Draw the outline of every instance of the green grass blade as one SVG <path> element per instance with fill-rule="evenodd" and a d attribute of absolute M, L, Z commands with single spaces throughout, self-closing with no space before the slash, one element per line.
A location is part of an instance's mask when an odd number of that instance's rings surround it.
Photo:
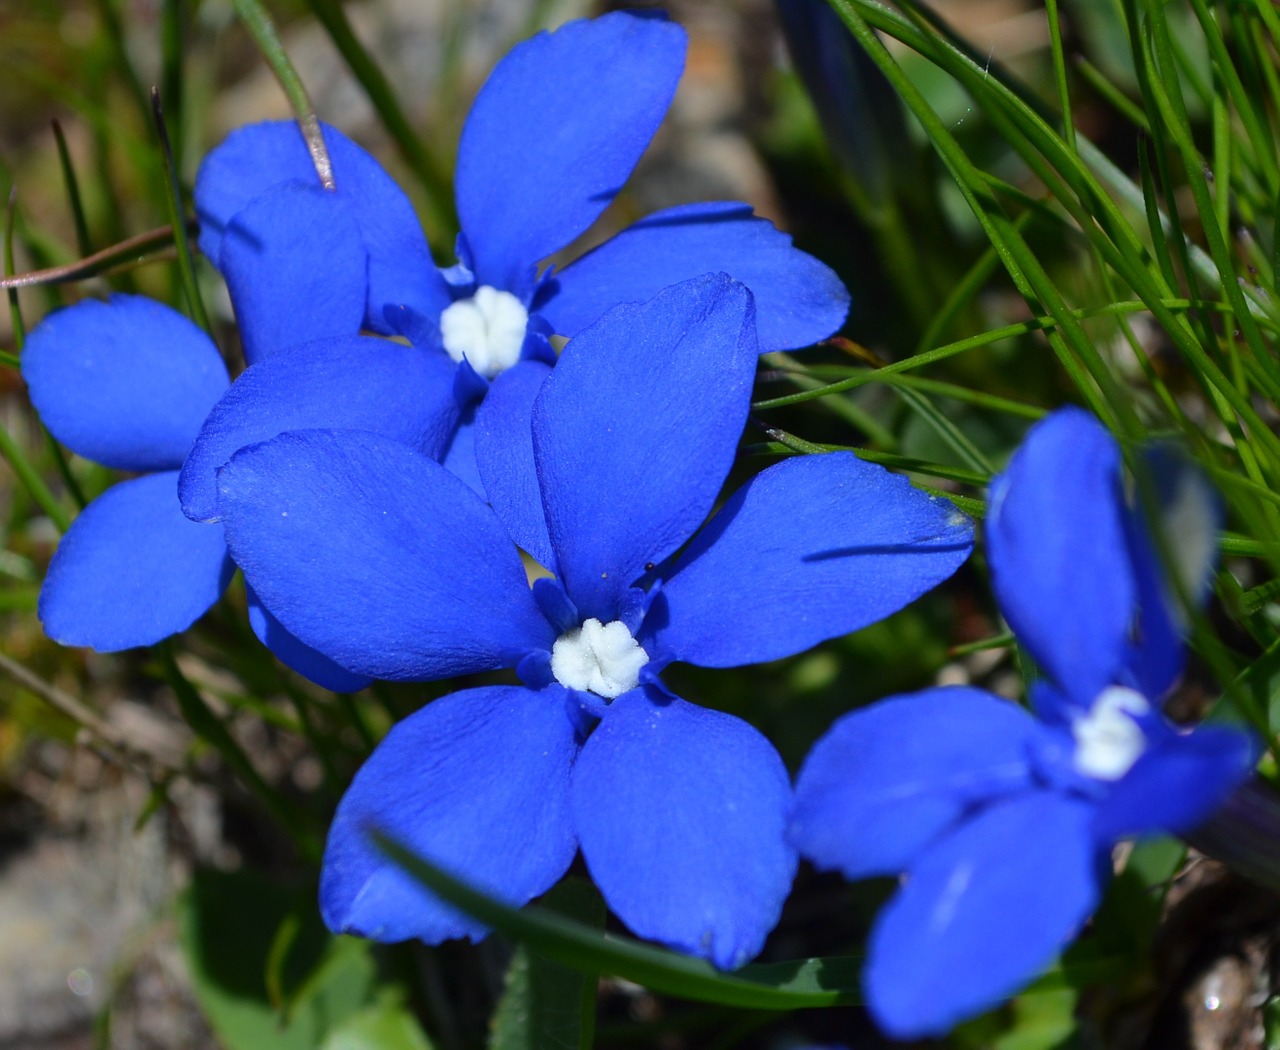
<path fill-rule="evenodd" d="M 433 893 L 509 937 L 566 966 L 591 973 L 610 974 L 683 999 L 761 1010 L 785 1010 L 854 1004 L 860 1001 L 857 979 L 858 959 L 847 958 L 801 960 L 791 963 L 749 966 L 729 975 L 701 960 L 644 944 L 630 938 L 608 934 L 535 905 L 516 910 L 469 886 L 385 835 L 375 831 L 371 834 L 380 849 L 398 866 Z"/>
<path fill-rule="evenodd" d="M 453 200 L 452 184 L 444 165 L 429 149 L 413 129 L 384 73 L 353 32 L 340 3 L 335 0 L 307 0 L 308 7 L 324 27 L 330 38 L 363 88 L 405 160 L 418 178 L 429 198 L 438 225 L 446 232 L 456 231 L 458 222 Z"/>
<path fill-rule="evenodd" d="M 320 182 L 327 189 L 333 189 L 335 185 L 331 160 L 310 98 L 280 39 L 273 22 L 265 8 L 258 0 L 233 0 L 233 5 L 241 21 L 271 68 L 287 98 L 298 122 Z"/>
<path fill-rule="evenodd" d="M 81 256 L 86 256 L 92 253 L 92 245 L 86 221 L 78 182 L 60 122 L 55 118 L 51 122 L 65 187 L 72 216 L 78 249 Z"/>
<path fill-rule="evenodd" d="M 187 223 L 174 155 L 168 135 L 163 108 L 158 90 L 153 88 L 151 94 L 151 109 L 167 188 L 166 205 L 177 249 L 177 261 L 181 283 L 192 319 L 207 333 L 212 333 L 212 328 L 199 291 L 191 248 L 187 235 Z"/>

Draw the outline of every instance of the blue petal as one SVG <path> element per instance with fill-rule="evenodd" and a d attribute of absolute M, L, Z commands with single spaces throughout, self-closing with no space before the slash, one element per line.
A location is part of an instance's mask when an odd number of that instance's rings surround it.
<path fill-rule="evenodd" d="M 1251 773 L 1257 758 L 1257 743 L 1249 732 L 1231 727 L 1203 725 L 1188 734 L 1172 731 L 1157 733 L 1141 757 L 1099 804 L 1094 830 L 1100 842 L 1106 844 L 1122 838 L 1154 833 L 1181 834 L 1191 831 L 1208 818 Z"/>
<path fill-rule="evenodd" d="M 291 182 L 273 188 L 237 213 L 222 238 L 221 266 L 236 313 L 246 359 L 250 365 L 279 350 L 329 336 L 354 336 L 359 331 L 365 312 L 368 260 L 358 227 L 344 199 L 313 185 Z"/>
<path fill-rule="evenodd" d="M 841 717 L 816 744 L 800 770 L 789 830 L 791 841 L 822 870 L 836 868 L 849 878 L 899 874 L 976 804 L 1027 789 L 1032 783 L 1031 749 L 1044 730 L 1019 706 L 978 689 L 950 686 L 887 699 Z"/>
<path fill-rule="evenodd" d="M 1126 526 L 1137 589 L 1138 619 L 1126 660 L 1129 681 L 1148 697 L 1163 699 L 1181 675 L 1185 658 L 1184 635 L 1190 626 L 1180 603 L 1184 598 L 1197 608 L 1207 596 L 1218 551 L 1218 534 L 1222 526 L 1222 508 L 1220 500 L 1198 467 L 1172 446 L 1158 445 L 1149 448 L 1140 465 L 1156 505 L 1151 508 L 1150 522 L 1139 508 L 1127 508 Z M 1165 568 L 1151 532 L 1152 523 L 1158 529 L 1180 587 L 1177 591 L 1169 585 Z"/>
<path fill-rule="evenodd" d="M 687 36 L 680 27 L 661 18 L 618 11 L 595 19 L 570 22 L 553 33 L 542 33 L 516 46 L 496 67 L 476 99 L 461 135 L 455 179 L 459 217 L 470 251 L 471 267 L 479 283 L 518 292 L 524 289 L 536 264 L 586 230 L 617 194 L 656 131 L 670 103 L 683 68 Z"/>
<path fill-rule="evenodd" d="M 230 384 L 217 348 L 197 326 L 166 306 L 141 296 L 115 295 L 106 303 L 90 299 L 47 316 L 29 335 L 22 356 L 22 373 L 38 414 L 55 437 L 78 455 L 118 469 L 143 472 L 178 468 L 208 412 Z"/>
<path fill-rule="evenodd" d="M 349 672 L 290 634 L 261 603 L 252 587 L 246 586 L 249 620 L 256 637 L 282 662 L 320 687 L 341 693 L 353 693 L 370 684 L 372 679 Z"/>
<path fill-rule="evenodd" d="M 367 835 L 374 828 L 482 891 L 517 907 L 551 887 L 567 869 L 577 850 L 569 813 L 569 783 L 577 745 L 561 687 L 535 692 L 521 687 L 495 686 L 454 693 L 432 703 L 394 727 L 357 774 L 335 813 L 322 865 L 320 895 L 323 918 L 332 930 L 389 942 L 415 938 L 431 943 L 462 936 L 479 939 L 488 932 L 484 926 L 441 902 L 385 857 Z"/>
<path fill-rule="evenodd" d="M 783 764 L 771 745 L 752 727 L 732 716 L 636 689 L 614 700 L 580 755 L 573 776 L 572 812 L 586 863 L 611 910 L 638 935 L 707 958 L 724 969 L 736 968 L 757 954 L 777 919 L 794 875 L 796 856 L 782 835 L 791 788 Z"/>
<path fill-rule="evenodd" d="M 457 478 L 435 462 L 394 440 L 368 432 L 309 430 L 289 433 L 239 452 L 219 474 L 219 493 L 229 549 L 263 603 L 292 634 L 351 672 L 376 678 L 426 680 L 515 665 L 530 649 L 551 649 L 552 632 L 533 600 L 519 556 L 492 512 Z"/>
<path fill-rule="evenodd" d="M 958 1023 L 996 1005 L 1034 978 L 1067 944 L 1097 904 L 1107 855 L 1098 849 L 1088 826 L 1094 810 L 1086 802 L 1038 791 L 998 803 L 982 811 L 922 855 L 898 893 L 880 913 L 870 937 L 863 985 L 869 1009 L 880 1026 L 894 1039 L 914 1039 L 945 1034 Z"/>
<path fill-rule="evenodd" d="M 474 442 L 475 438 L 475 406 L 467 406 L 458 417 L 458 423 L 446 448 L 439 460 L 448 470 L 467 484 L 470 489 L 483 499 L 486 495 L 476 461 Z M 455 376 L 462 374 L 462 369 L 455 369 Z"/>
<path fill-rule="evenodd" d="M 707 516 L 731 466 L 747 415 L 757 353 L 751 295 L 743 286 L 719 274 L 687 282 L 667 290 L 645 304 L 617 307 L 569 343 L 534 404 L 533 432 L 535 456 L 550 539 L 567 591 L 584 616 L 612 620 L 618 594 L 639 576 L 648 562 L 659 562 L 675 551 Z"/>
<path fill-rule="evenodd" d="M 352 428 L 382 433 L 435 458 L 444 449 L 457 421 L 457 409 L 452 394 L 454 366 L 445 355 L 375 338 L 354 336 L 320 341 L 276 354 L 245 371 L 209 415 L 183 467 L 179 491 L 184 511 L 196 521 L 217 520 L 216 472 L 239 449 L 289 430 L 317 428 Z"/>
<path fill-rule="evenodd" d="M 839 330 L 847 313 L 850 294 L 832 270 L 813 257 L 792 247 L 791 238 L 754 213 L 747 203 L 717 202 L 679 206 L 652 214 L 618 234 L 550 279 L 541 289 L 533 307 L 549 320 L 556 333 L 571 337 L 619 302 L 647 300 L 665 287 L 708 272 L 724 272 L 747 285 L 755 297 L 760 352 L 809 346 Z"/>
<path fill-rule="evenodd" d="M 322 124 L 323 134 L 331 159 L 337 195 L 346 203 L 361 231 L 369 258 L 366 327 L 389 334 L 382 311 L 386 305 L 407 305 L 435 317 L 451 302 L 447 287 L 433 263 L 411 202 L 376 160 L 335 128 Z M 320 183 L 296 122 L 280 121 L 245 126 L 235 131 L 205 157 L 197 176 L 194 199 L 201 225 L 200 248 L 216 266 L 221 267 L 222 237 L 231 220 L 255 199 L 282 182 L 299 181 L 317 187 Z"/>
<path fill-rule="evenodd" d="M 182 515 L 176 495 L 177 473 L 172 470 L 119 483 L 97 498 L 78 516 L 60 542 L 45 579 L 39 602 L 39 616 L 49 637 L 63 645 L 86 646 L 106 652 L 153 644 L 188 627 L 219 599 L 235 571 L 219 528 L 193 523 Z"/>
<path fill-rule="evenodd" d="M 541 362 L 521 361 L 495 378 L 488 394 L 477 410 L 474 432 L 476 461 L 485 490 L 496 513 L 515 542 L 543 566 L 554 572 L 555 565 L 539 488 L 533 449 L 532 420 L 534 402 L 551 368 Z"/>
<path fill-rule="evenodd" d="M 655 631 L 655 645 L 664 655 L 704 666 L 737 666 L 793 655 L 827 639 L 864 627 L 893 613 L 950 576 L 969 555 L 973 540 L 972 523 L 948 502 L 914 488 L 905 478 L 844 452 L 791 458 L 768 468 L 740 489 L 679 558 L 656 603 L 665 603 L 667 615 L 652 615 L 646 629 Z"/>
<path fill-rule="evenodd" d="M 1060 410 L 1033 427 L 1004 473 L 992 481 L 986 535 L 992 582 L 1002 612 L 1021 641 L 1056 684 L 1078 704 L 1087 708 L 1102 689 L 1115 681 L 1124 659 L 1134 618 L 1136 591 L 1125 532 L 1118 447 L 1107 431 L 1088 413 L 1072 408 Z"/>

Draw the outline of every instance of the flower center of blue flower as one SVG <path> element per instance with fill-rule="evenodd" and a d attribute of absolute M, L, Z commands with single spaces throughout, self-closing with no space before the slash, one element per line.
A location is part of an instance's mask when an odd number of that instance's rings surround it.
<path fill-rule="evenodd" d="M 508 292 L 485 285 L 478 288 L 472 298 L 455 301 L 443 311 L 439 320 L 443 347 L 453 360 L 460 362 L 465 358 L 477 373 L 490 380 L 519 360 L 528 321 L 528 312 L 520 300 Z"/>
<path fill-rule="evenodd" d="M 1079 773 L 1101 780 L 1116 781 L 1126 774 L 1146 748 L 1146 735 L 1135 718 L 1149 713 L 1150 705 L 1141 694 L 1130 688 L 1115 686 L 1103 690 L 1097 697 L 1088 713 L 1072 723 L 1072 732 L 1076 742 L 1073 764 Z"/>
<path fill-rule="evenodd" d="M 651 659 L 623 622 L 615 620 L 607 624 L 590 617 L 579 628 L 566 632 L 555 641 L 552 651 L 551 668 L 555 679 L 568 688 L 593 693 L 611 700 L 638 686 L 640 671 Z"/>

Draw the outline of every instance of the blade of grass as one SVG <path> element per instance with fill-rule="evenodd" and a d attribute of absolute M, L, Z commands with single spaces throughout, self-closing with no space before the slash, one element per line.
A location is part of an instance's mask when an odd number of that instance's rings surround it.
<path fill-rule="evenodd" d="M 199 291 L 190 244 L 187 235 L 187 225 L 174 157 L 165 122 L 164 113 L 158 89 L 151 90 L 151 108 L 167 188 L 166 205 L 177 248 L 177 260 L 181 283 L 192 319 L 211 337 L 212 328 Z"/>
<path fill-rule="evenodd" d="M 315 112 L 308 94 L 281 41 L 274 25 L 264 6 L 256 0 L 233 0 L 234 9 L 273 72 L 294 112 L 318 177 L 324 188 L 332 190 L 335 186 L 332 165 Z"/>
<path fill-rule="evenodd" d="M 55 117 L 51 122 L 66 191 L 74 225 L 78 251 L 82 257 L 92 254 L 92 246 L 84 213 L 79 186 L 60 122 Z"/>
<path fill-rule="evenodd" d="M 591 973 L 610 974 L 683 999 L 757 1009 L 789 1010 L 859 1003 L 857 976 L 859 960 L 852 958 L 812 959 L 780 964 L 747 966 L 733 974 L 722 973 L 705 961 L 651 946 L 629 938 L 608 934 L 535 905 L 516 910 L 471 887 L 377 830 L 371 828 L 371 837 L 387 856 L 429 891 L 515 940 L 525 943 L 555 962 Z"/>
<path fill-rule="evenodd" d="M 456 232 L 458 222 L 453 200 L 452 184 L 444 165 L 414 131 L 382 69 L 356 37 L 338 0 L 307 0 L 307 6 L 319 21 L 359 82 L 402 155 L 419 180 L 428 197 L 442 235 Z"/>
<path fill-rule="evenodd" d="M 0 287 L 11 291 L 20 288 L 75 282 L 103 274 L 113 268 L 128 263 L 145 262 L 151 255 L 174 246 L 175 242 L 173 227 L 163 226 L 131 237 L 80 260 L 63 265 L 0 278 Z M 186 226 L 186 237 L 194 236 L 197 231 L 195 223 Z"/>

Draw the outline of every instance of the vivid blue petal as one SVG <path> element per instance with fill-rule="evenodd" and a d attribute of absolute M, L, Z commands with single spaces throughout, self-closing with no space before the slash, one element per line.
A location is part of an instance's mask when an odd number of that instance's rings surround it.
<path fill-rule="evenodd" d="M 611 910 L 637 935 L 707 958 L 723 969 L 737 968 L 758 953 L 778 917 L 794 875 L 796 856 L 782 834 L 791 790 L 785 768 L 772 746 L 757 731 L 738 718 L 640 689 L 625 693 L 612 702 L 579 757 L 572 780 L 572 813 L 586 863 Z"/>
<path fill-rule="evenodd" d="M 44 423 L 58 440 L 79 455 L 117 469 L 141 472 L 178 469 L 207 413 L 229 385 L 226 369 L 214 345 L 196 325 L 163 304 L 141 296 L 115 295 L 106 303 L 89 299 L 47 316 L 29 335 L 21 358 L 22 371 L 32 402 Z"/>
<path fill-rule="evenodd" d="M 1110 435 L 1092 416 L 1076 408 L 1059 410 L 1034 426 L 1004 472 L 992 482 L 985 532 L 993 586 L 1003 615 L 1036 661 L 1075 703 L 1087 708 L 1102 689 L 1114 682 L 1125 658 L 1137 594 L 1124 528 L 1119 449 Z"/>
<path fill-rule="evenodd" d="M 555 560 L 547 530 L 533 451 L 532 420 L 534 402 L 551 368 L 539 361 L 521 361 L 495 378 L 487 396 L 477 409 L 474 433 L 476 459 L 485 491 L 493 508 L 515 542 L 544 567 L 555 572 Z"/>
<path fill-rule="evenodd" d="M 914 488 L 906 478 L 841 452 L 790 458 L 769 468 L 741 487 L 676 562 L 645 629 L 654 631 L 657 647 L 664 655 L 704 666 L 729 667 L 775 659 L 801 652 L 820 642 L 877 622 L 948 578 L 969 555 L 973 540 L 973 524 L 947 501 Z"/>
<path fill-rule="evenodd" d="M 367 834 L 376 829 L 478 889 L 517 907 L 550 888 L 566 870 L 577 851 L 569 813 L 569 784 L 577 745 L 560 686 L 536 692 L 521 687 L 494 686 L 453 693 L 430 704 L 394 727 L 362 767 L 340 803 L 331 826 L 321 871 L 320 901 L 324 920 L 332 930 L 389 942 L 417 938 L 432 944 L 462 935 L 478 940 L 488 932 L 483 925 L 439 901 L 384 856 Z"/>
<path fill-rule="evenodd" d="M 1185 599 L 1197 607 L 1206 599 L 1218 550 L 1218 535 L 1223 523 L 1221 501 L 1197 466 L 1172 446 L 1158 445 L 1149 448 L 1142 464 L 1155 504 L 1151 518 L 1159 531 L 1179 587 L 1171 587 L 1147 519 L 1138 508 L 1126 508 L 1126 528 L 1137 587 L 1138 619 L 1126 660 L 1127 680 L 1145 695 L 1158 700 L 1166 695 L 1181 675 L 1185 659 L 1183 638 L 1190 626 L 1179 602 Z"/>
<path fill-rule="evenodd" d="M 354 673 L 382 679 L 426 680 L 514 665 L 530 649 L 551 649 L 551 630 L 534 603 L 519 556 L 493 513 L 458 479 L 434 461 L 389 438 L 369 432 L 309 430 L 288 433 L 240 452 L 219 473 L 219 493 L 229 549 L 263 602 L 292 635 Z"/>
<path fill-rule="evenodd" d="M 617 11 L 596 19 L 575 21 L 517 45 L 496 67 L 477 97 L 462 131 L 455 177 L 458 211 L 471 258 L 471 267 L 479 283 L 518 292 L 526 285 L 536 264 L 583 233 L 617 194 L 656 131 L 673 97 L 683 67 L 686 42 L 684 29 L 660 17 Z"/>
<path fill-rule="evenodd" d="M 183 467 L 179 491 L 184 511 L 195 521 L 217 520 L 216 472 L 239 449 L 289 430 L 320 428 L 353 428 L 385 434 L 434 458 L 445 448 L 458 418 L 452 393 L 453 365 L 445 355 L 375 338 L 353 336 L 310 343 L 270 357 L 245 371 L 208 416 Z"/>
<path fill-rule="evenodd" d="M 177 472 L 169 471 L 122 482 L 107 490 L 82 511 L 61 540 L 48 571 L 39 599 L 39 615 L 47 635 L 63 645 L 88 646 L 103 653 L 156 643 L 187 628 L 220 598 L 234 571 L 220 528 L 193 523 L 183 516 L 177 500 Z"/>
<path fill-rule="evenodd" d="M 721 275 L 703 277 L 666 290 L 647 303 L 618 306 L 574 339 L 565 349 L 535 402 L 533 424 L 534 451 L 550 539 L 567 591 L 584 616 L 612 620 L 618 594 L 642 573 L 648 562 L 659 562 L 677 549 L 707 516 L 731 466 L 748 409 L 757 354 L 752 299 L 745 287 Z"/>
<path fill-rule="evenodd" d="M 788 835 L 801 854 L 822 869 L 837 869 L 850 879 L 899 874 L 909 868 L 919 855 L 978 803 L 1026 790 L 1032 784 L 1031 752 L 1044 730 L 1022 707 L 973 687 L 944 687 L 886 699 L 841 717 L 816 744 L 805 761 L 798 778 Z"/>
<path fill-rule="evenodd" d="M 320 687 L 341 693 L 356 692 L 373 682 L 371 678 L 351 673 L 292 635 L 279 622 L 261 603 L 252 587 L 246 586 L 249 620 L 256 637 L 282 662 Z"/>
<path fill-rule="evenodd" d="M 1069 942 L 1098 902 L 1106 854 L 1097 848 L 1089 826 L 1094 809 L 1089 803 L 1047 792 L 1035 792 L 993 804 L 922 854 L 899 892 L 880 912 L 869 941 L 863 985 L 870 1013 L 889 1036 L 902 1040 L 944 1035 L 955 1025 L 999 1003 L 1037 976 Z"/>
<path fill-rule="evenodd" d="M 619 302 L 647 300 L 669 285 L 706 273 L 723 272 L 746 284 L 755 297 L 760 352 L 800 348 L 816 343 L 839 329 L 848 311 L 849 293 L 833 271 L 815 258 L 793 247 L 789 236 L 777 230 L 768 220 L 753 215 L 750 205 L 733 201 L 683 205 L 657 212 L 637 222 L 552 277 L 540 290 L 534 306 L 551 324 L 556 333 L 571 337 Z"/>
<path fill-rule="evenodd" d="M 241 210 L 228 225 L 222 239 L 221 267 L 236 313 L 246 360 L 250 365 L 279 350 L 325 337 L 357 335 L 365 313 L 368 258 L 359 229 L 344 198 L 313 185 L 292 181 L 273 188 Z"/>
<path fill-rule="evenodd" d="M 475 448 L 475 430 L 474 426 L 476 410 L 474 405 L 470 405 L 458 415 L 458 423 L 453 432 L 452 436 L 439 460 L 449 471 L 462 480 L 481 498 L 485 498 L 485 491 L 476 461 Z M 460 369 L 455 371 L 455 375 L 462 373 Z"/>
<path fill-rule="evenodd" d="M 1156 833 L 1179 835 L 1190 831 L 1207 819 L 1251 773 L 1257 758 L 1257 743 L 1248 732 L 1230 726 L 1202 725 L 1188 733 L 1170 731 L 1156 734 L 1145 752 L 1099 804 L 1094 832 L 1104 845 L 1121 838 Z"/>
<path fill-rule="evenodd" d="M 337 195 L 345 201 L 360 228 L 369 259 L 366 327 L 385 334 L 389 332 L 382 313 L 385 306 L 409 305 L 430 316 L 438 316 L 451 300 L 446 285 L 433 263 L 411 202 L 375 159 L 332 126 L 322 125 L 323 135 L 330 154 Z M 221 266 L 222 238 L 229 223 L 251 202 L 282 182 L 298 181 L 318 186 L 319 180 L 297 124 L 290 120 L 247 125 L 233 132 L 203 160 L 197 176 L 194 195 L 196 211 L 201 223 L 200 248 L 216 266 Z"/>

